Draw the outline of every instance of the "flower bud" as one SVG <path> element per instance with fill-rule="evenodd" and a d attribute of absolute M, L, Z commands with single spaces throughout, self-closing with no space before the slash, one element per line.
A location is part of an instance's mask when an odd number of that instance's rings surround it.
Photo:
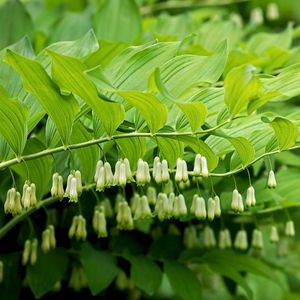
<path fill-rule="evenodd" d="M 220 230 L 219 235 L 219 248 L 222 249 L 228 249 L 232 247 L 232 242 L 230 232 L 228 229 L 222 229 L 224 230 Z"/>
<path fill-rule="evenodd" d="M 73 238 L 77 230 L 77 229 L 79 218 L 78 216 L 74 216 L 72 220 L 72 223 L 69 229 L 68 235 L 70 239 Z"/>
<path fill-rule="evenodd" d="M 22 264 L 26 266 L 29 261 L 31 250 L 31 240 L 27 239 L 24 244 L 24 247 L 22 255 Z"/>
<path fill-rule="evenodd" d="M 104 211 L 103 207 L 101 207 L 95 209 L 93 219 L 93 228 L 94 230 L 97 234 L 98 238 L 102 238 L 107 237 L 107 225 Z"/>
<path fill-rule="evenodd" d="M 170 176 L 168 166 L 168 164 L 167 160 L 163 159 L 161 165 L 162 163 L 162 181 L 165 183 L 169 181 L 170 180 Z"/>
<path fill-rule="evenodd" d="M 206 158 L 203 156 L 201 156 L 201 173 L 203 177 L 208 177 L 209 173 L 208 169 L 207 162 Z"/>
<path fill-rule="evenodd" d="M 195 202 L 195 214 L 196 218 L 202 220 L 206 219 L 207 216 L 206 207 L 205 201 L 203 197 L 196 197 Z"/>
<path fill-rule="evenodd" d="M 153 169 L 152 174 L 154 179 L 156 176 L 156 172 L 157 174 L 156 170 L 157 172 L 157 164 L 160 163 L 160 159 L 157 155 L 154 159 L 153 164 Z"/>
<path fill-rule="evenodd" d="M 162 166 L 161 162 L 157 162 L 156 164 L 156 168 L 154 180 L 156 181 L 156 183 L 160 184 L 162 181 Z"/>
<path fill-rule="evenodd" d="M 232 210 L 234 210 L 236 212 L 240 211 L 239 210 L 239 193 L 237 189 L 235 189 L 233 190 L 232 199 L 231 206 Z"/>
<path fill-rule="evenodd" d="M 50 231 L 51 230 L 47 229 L 43 231 L 42 236 L 42 242 L 41 247 L 44 253 L 48 252 L 50 249 Z"/>
<path fill-rule="evenodd" d="M 267 5 L 267 9 L 266 13 L 267 19 L 271 21 L 278 20 L 279 18 L 279 9 L 277 4 L 273 2 Z"/>
<path fill-rule="evenodd" d="M 250 23 L 251 23 L 255 25 L 262 25 L 264 22 L 263 12 L 261 8 L 259 7 L 255 7 L 255 8 L 251 10 L 250 15 Z"/>
<path fill-rule="evenodd" d="M 268 178 L 268 187 L 270 188 L 274 188 L 278 185 L 277 184 L 274 172 L 273 170 L 270 170 Z"/>
<path fill-rule="evenodd" d="M 242 196 L 239 192 L 238 199 L 238 210 L 236 210 L 240 213 L 242 213 L 244 210 L 244 206 Z"/>
<path fill-rule="evenodd" d="M 103 167 L 103 161 L 101 160 L 99 160 L 96 165 L 96 168 L 94 178 L 94 182 L 97 183 L 99 175 L 100 168 Z"/>
<path fill-rule="evenodd" d="M 51 249 L 55 249 L 56 247 L 55 229 L 53 225 L 49 225 L 48 228 L 50 232 L 49 243 L 50 241 L 50 247 Z"/>
<path fill-rule="evenodd" d="M 67 183 L 65 193 L 65 195 L 63 196 L 68 197 L 70 196 L 71 180 L 74 176 L 71 174 L 69 174 L 67 179 Z"/>
<path fill-rule="evenodd" d="M 173 216 L 176 218 L 178 218 L 186 216 L 187 212 L 184 196 L 181 194 L 176 197 L 175 196 L 173 207 Z"/>
<path fill-rule="evenodd" d="M 56 197 L 58 193 L 58 179 L 59 175 L 58 173 L 54 173 L 52 177 L 52 184 L 51 191 L 50 189 L 51 195 L 52 197 Z"/>
<path fill-rule="evenodd" d="M 77 180 L 74 176 L 71 180 L 70 185 L 70 191 L 69 198 L 70 202 L 77 202 L 78 200 L 77 184 Z"/>
<path fill-rule="evenodd" d="M 36 263 L 37 259 L 37 253 L 38 241 L 36 238 L 32 240 L 31 247 L 30 260 L 30 264 L 33 265 Z"/>
<path fill-rule="evenodd" d="M 86 225 L 86 221 L 84 217 L 81 215 L 79 215 L 78 218 L 78 222 L 77 229 L 75 233 L 76 238 L 77 240 L 81 240 L 85 241 L 87 237 Z"/>
<path fill-rule="evenodd" d="M 118 185 L 119 183 L 119 178 L 120 168 L 121 162 L 122 161 L 118 160 L 115 165 L 114 181 L 114 185 Z"/>
<path fill-rule="evenodd" d="M 255 205 L 256 204 L 255 191 L 253 186 L 251 185 L 247 190 L 246 204 L 250 207 Z"/>
<path fill-rule="evenodd" d="M 147 183 L 150 183 L 151 179 L 149 168 L 149 166 L 147 162 L 145 160 L 144 163 L 144 168 L 145 176 L 144 174 L 145 178 L 145 182 Z"/>
<path fill-rule="evenodd" d="M 208 226 L 207 225 L 204 229 L 204 239 L 203 241 L 204 247 L 208 248 L 215 247 L 216 245 L 216 241 L 214 232 L 212 228 Z"/>
<path fill-rule="evenodd" d="M 25 209 L 30 207 L 31 205 L 30 198 L 31 200 L 31 188 L 26 182 L 23 187 L 23 191 L 22 200 L 21 199 L 22 204 Z"/>
<path fill-rule="evenodd" d="M 183 160 L 180 158 L 178 158 L 177 161 L 176 166 L 175 181 L 179 182 L 183 180 Z"/>
<path fill-rule="evenodd" d="M 146 181 L 145 175 L 146 173 L 144 161 L 141 158 L 140 160 L 139 158 L 138 163 L 136 174 L 136 181 L 137 185 L 144 185 Z"/>
<path fill-rule="evenodd" d="M 220 217 L 221 215 L 221 209 L 220 198 L 217 196 L 214 197 L 215 205 L 215 217 Z"/>
<path fill-rule="evenodd" d="M 117 214 L 116 221 L 117 219 L 117 228 L 121 230 L 132 230 L 134 227 L 131 211 L 129 206 L 127 202 L 125 201 L 123 201 L 119 203 L 119 210 Z"/>
<path fill-rule="evenodd" d="M 259 249 L 263 249 L 263 239 L 262 232 L 260 230 L 256 229 L 254 229 L 252 235 L 252 247 Z"/>
<path fill-rule="evenodd" d="M 183 238 L 183 244 L 184 244 L 186 248 L 190 249 L 196 247 L 197 247 L 198 243 L 198 239 L 196 230 L 195 226 L 189 226 L 185 228 Z"/>
<path fill-rule="evenodd" d="M 277 228 L 274 224 L 271 228 L 270 235 L 270 242 L 275 243 L 279 242 L 279 236 Z"/>
<path fill-rule="evenodd" d="M 149 204 L 154 205 L 155 205 L 157 198 L 156 191 L 155 187 L 151 186 L 150 185 L 147 189 L 147 196 Z"/>
<path fill-rule="evenodd" d="M 215 215 L 215 200 L 213 198 L 209 198 L 208 201 L 208 211 L 207 215 L 209 220 L 212 221 L 214 219 Z"/>
<path fill-rule="evenodd" d="M 291 220 L 287 222 L 285 228 L 285 235 L 289 237 L 294 237 L 295 235 L 295 231 L 294 222 Z"/>
<path fill-rule="evenodd" d="M 189 178 L 188 175 L 187 164 L 185 160 L 182 160 L 182 180 L 185 182 L 187 182 Z"/>
<path fill-rule="evenodd" d="M 194 164 L 193 175 L 196 176 L 200 176 L 201 174 L 201 156 L 200 154 L 196 154 Z"/>
<path fill-rule="evenodd" d="M 130 165 L 129 160 L 126 158 L 124 158 L 123 163 L 124 161 L 126 172 L 127 183 L 128 182 L 132 182 L 134 181 Z"/>
<path fill-rule="evenodd" d="M 148 201 L 147 196 L 143 195 L 145 196 L 139 197 L 139 199 L 137 201 L 137 205 L 136 207 L 134 219 L 145 218 L 151 218 L 152 216 Z"/>
<path fill-rule="evenodd" d="M 78 170 L 76 170 L 74 176 L 76 179 L 76 183 L 77 183 L 76 187 L 78 196 L 80 196 L 82 193 L 82 183 L 81 172 Z"/>
<path fill-rule="evenodd" d="M 248 247 L 247 232 L 244 230 L 239 230 L 236 235 L 236 237 L 234 243 L 234 247 L 237 249 L 242 250 L 246 250 Z"/>
<path fill-rule="evenodd" d="M 103 166 L 99 168 L 98 174 L 98 178 L 96 184 L 96 190 L 99 191 L 103 191 L 105 187 L 105 170 Z"/>
<path fill-rule="evenodd" d="M 30 201 L 30 206 L 32 207 L 36 206 L 37 201 L 36 194 L 36 187 L 34 183 L 31 183 L 30 188 L 31 186 Z"/>
<path fill-rule="evenodd" d="M 125 186 L 127 182 L 126 171 L 126 166 L 124 162 L 121 162 L 119 169 L 119 178 L 118 182 L 120 186 L 124 187 Z"/>
<path fill-rule="evenodd" d="M 58 198 L 62 200 L 64 196 L 64 192 L 63 181 L 63 177 L 60 175 L 59 174 L 58 181 L 58 189 L 57 196 L 60 197 Z"/>
<path fill-rule="evenodd" d="M 111 167 L 111 165 L 107 162 L 104 163 L 105 177 L 105 186 L 108 187 L 112 186 L 114 181 L 114 177 Z"/>

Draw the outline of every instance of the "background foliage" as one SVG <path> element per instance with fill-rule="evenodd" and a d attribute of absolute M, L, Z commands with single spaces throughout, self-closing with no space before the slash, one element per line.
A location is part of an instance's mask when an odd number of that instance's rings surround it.
<path fill-rule="evenodd" d="M 56 0 L 34 1 L 2 0 L 0 8 L 0 188 L 0 199 L 4 204 L 7 191 L 14 183 L 20 192 L 26 179 L 36 184 L 39 205 L 13 217 L 6 215 L 0 204 L 0 257 L 4 264 L 4 278 L 0 286 L 0 299 L 55 298 L 56 294 L 87 298 L 98 294 L 100 298 L 117 297 L 132 299 L 298 299 L 300 291 L 298 217 L 300 160 L 298 155 L 300 118 L 299 99 L 300 50 L 299 45 L 299 6 L 296 1 L 277 1 L 281 18 L 274 20 L 266 17 L 268 1 L 210 1 Z M 98 239 L 91 226 L 94 205 L 107 196 L 113 204 L 120 189 L 116 186 L 96 194 L 91 187 L 97 160 L 102 157 L 113 165 L 119 158 L 128 158 L 132 169 L 136 170 L 138 158 L 144 158 L 152 168 L 154 155 L 167 159 L 173 171 L 178 157 L 184 158 L 192 171 L 195 153 L 200 153 L 207 158 L 210 176 L 182 191 L 189 208 L 193 194 L 200 192 L 206 199 L 214 192 L 221 197 L 222 217 L 211 222 L 196 220 L 191 214 L 180 220 L 137 220 L 133 231 L 116 230 L 114 218 L 108 220 L 109 238 Z M 221 228 L 229 228 L 233 239 L 240 227 L 247 231 L 250 244 L 253 228 L 259 227 L 264 235 L 264 250 L 258 252 L 250 246 L 246 251 L 209 249 L 203 246 L 203 229 L 208 223 L 217 235 Z M 52 174 L 57 171 L 66 179 L 72 169 L 80 169 L 85 190 L 77 204 L 50 198 Z M 39 238 L 48 223 L 56 227 L 57 248 L 45 254 L 39 248 L 37 264 L 25 267 L 20 264 L 25 239 Z M 244 197 L 249 184 L 248 171 L 256 191 L 257 206 L 235 215 L 230 208 L 231 194 L 236 185 Z M 83 242 L 67 239 L 73 215 L 83 213 L 87 221 L 88 240 Z M 296 235 L 292 240 L 283 237 L 278 247 L 268 241 L 270 226 L 276 224 L 282 237 L 285 223 L 290 219 L 295 221 Z M 184 232 L 191 224 L 197 229 L 197 245 L 189 250 L 183 240 Z M 82 289 L 70 289 L 70 277 L 75 267 L 83 272 Z M 270 169 L 275 170 L 278 187 L 274 190 L 266 189 L 267 175 Z M 264 21 L 261 25 L 250 16 L 258 5 L 263 9 Z M 133 184 L 126 186 L 125 193 L 128 201 L 137 187 Z M 120 270 L 126 273 L 127 283 L 124 289 L 120 285 Z M 154 184 L 159 192 L 162 186 Z"/>

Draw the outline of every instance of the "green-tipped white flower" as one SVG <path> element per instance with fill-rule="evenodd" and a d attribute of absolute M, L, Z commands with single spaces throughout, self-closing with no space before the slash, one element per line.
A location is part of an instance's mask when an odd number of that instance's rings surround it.
<path fill-rule="evenodd" d="M 204 237 L 203 241 L 204 247 L 208 248 L 215 247 L 216 245 L 216 240 L 214 232 L 212 228 L 208 226 L 206 226 L 203 231 Z"/>
<path fill-rule="evenodd" d="M 277 4 L 273 2 L 267 5 L 266 15 L 268 20 L 272 21 L 280 19 L 279 18 L 279 9 Z"/>
<path fill-rule="evenodd" d="M 103 191 L 105 187 L 105 170 L 103 166 L 99 168 L 98 177 L 96 183 L 96 190 L 99 191 Z"/>
<path fill-rule="evenodd" d="M 120 168 L 121 162 L 122 161 L 118 160 L 115 165 L 114 180 L 114 185 L 118 185 L 119 183 Z M 125 175 L 126 173 L 126 166 L 125 168 Z"/>
<path fill-rule="evenodd" d="M 132 182 L 134 181 L 131 169 L 129 160 L 126 158 L 124 158 L 123 162 L 125 165 L 126 174 L 127 182 Z"/>
<path fill-rule="evenodd" d="M 157 200 L 157 196 L 155 187 L 151 186 L 150 185 L 147 189 L 147 196 L 149 204 L 154 205 L 155 205 Z"/>
<path fill-rule="evenodd" d="M 37 202 L 36 193 L 36 187 L 34 183 L 31 183 L 30 188 L 31 188 L 30 199 L 30 203 L 31 207 L 32 207 L 36 206 Z"/>
<path fill-rule="evenodd" d="M 213 198 L 209 198 L 208 200 L 208 204 L 207 215 L 209 220 L 212 221 L 214 219 L 215 215 L 215 208 L 216 204 L 214 199 Z"/>
<path fill-rule="evenodd" d="M 72 175 L 74 174 L 69 174 L 67 180 L 66 188 L 64 196 L 67 197 L 69 197 L 70 194 L 71 180 L 74 176 Z"/>
<path fill-rule="evenodd" d="M 220 198 L 217 196 L 214 197 L 215 205 L 215 217 L 220 217 L 221 215 L 221 207 Z"/>
<path fill-rule="evenodd" d="M 6 200 L 4 204 L 4 209 L 5 213 L 11 213 L 12 215 L 16 215 L 21 213 L 22 212 L 21 197 L 20 193 L 15 190 L 17 189 L 14 188 L 10 188 L 12 189 L 8 190 Z"/>
<path fill-rule="evenodd" d="M 229 229 L 226 228 L 224 231 L 225 235 L 225 242 L 226 248 L 231 248 L 232 246 L 232 242 L 231 235 Z"/>
<path fill-rule="evenodd" d="M 257 229 L 254 229 L 252 233 L 252 247 L 259 249 L 263 249 L 264 244 L 263 243 L 263 236 L 261 230 Z"/>
<path fill-rule="evenodd" d="M 78 222 L 77 229 L 75 233 L 75 236 L 77 240 L 86 240 L 87 237 L 86 222 L 85 218 L 81 215 L 79 215 L 78 218 Z"/>
<path fill-rule="evenodd" d="M 237 189 L 234 189 L 232 194 L 232 198 L 231 207 L 233 211 L 238 212 L 239 210 L 239 193 Z"/>
<path fill-rule="evenodd" d="M 126 171 L 126 166 L 124 162 L 121 162 L 119 169 L 119 178 L 118 182 L 120 186 L 124 187 L 125 186 L 127 182 Z"/>
<path fill-rule="evenodd" d="M 295 235 L 295 231 L 294 222 L 291 220 L 287 222 L 285 228 L 285 235 L 289 237 L 294 237 Z"/>
<path fill-rule="evenodd" d="M 64 195 L 63 179 L 64 178 L 60 175 L 59 174 L 58 181 L 58 188 L 57 195 L 61 201 L 63 199 Z"/>
<path fill-rule="evenodd" d="M 183 217 L 187 215 L 187 209 L 184 197 L 182 194 L 179 194 L 176 198 L 175 196 L 173 207 L 173 215 L 176 219 L 177 218 Z"/>
<path fill-rule="evenodd" d="M 130 206 L 132 214 L 135 214 L 135 212 L 137 208 L 138 203 L 140 198 L 140 195 L 139 194 L 135 192 L 131 198 L 130 201 Z"/>
<path fill-rule="evenodd" d="M 206 219 L 207 215 L 206 206 L 205 201 L 203 197 L 196 197 L 195 200 L 195 205 L 194 203 L 195 210 L 194 215 L 195 213 L 196 218 L 202 220 Z"/>
<path fill-rule="evenodd" d="M 82 267 L 80 267 L 74 266 L 72 269 L 71 274 L 68 285 L 71 288 L 75 291 L 78 292 L 83 288 L 87 287 L 87 281 L 85 273 Z"/>
<path fill-rule="evenodd" d="M 194 163 L 193 175 L 196 176 L 200 176 L 201 174 L 201 156 L 200 154 L 196 154 L 195 158 Z"/>
<path fill-rule="evenodd" d="M 180 158 L 178 158 L 177 161 L 176 166 L 175 181 L 179 182 L 183 180 L 183 160 Z"/>
<path fill-rule="evenodd" d="M 76 183 L 77 183 L 76 187 L 78 196 L 80 196 L 82 193 L 82 183 L 81 172 L 78 170 L 76 170 L 74 176 L 76 179 Z"/>
<path fill-rule="evenodd" d="M 108 187 L 112 186 L 114 182 L 114 176 L 112 171 L 111 166 L 108 161 L 104 163 L 105 179 L 105 186 Z"/>
<path fill-rule="evenodd" d="M 59 175 L 57 172 L 53 174 L 52 179 L 52 184 L 51 191 L 50 189 L 51 195 L 52 197 L 56 197 L 58 193 L 58 179 Z"/>
<path fill-rule="evenodd" d="M 195 226 L 189 226 L 185 228 L 183 238 L 183 244 L 184 244 L 186 248 L 190 249 L 198 246 L 198 241 L 197 232 Z"/>
<path fill-rule="evenodd" d="M 238 210 L 236 210 L 240 213 L 242 213 L 244 210 L 244 206 L 242 196 L 239 192 L 238 201 Z"/>
<path fill-rule="evenodd" d="M 99 172 L 101 167 L 103 167 L 103 161 L 101 160 L 99 160 L 96 165 L 96 168 L 94 178 L 94 182 L 97 183 L 99 176 Z"/>
<path fill-rule="evenodd" d="M 145 184 L 145 183 L 149 183 L 151 179 L 149 169 L 148 163 L 147 162 L 142 160 L 143 159 L 139 159 L 136 173 L 136 181 L 137 185 L 141 185 L 141 186 Z"/>
<path fill-rule="evenodd" d="M 53 225 L 48 225 L 48 229 L 50 230 L 50 239 L 49 237 L 50 243 L 50 247 L 51 249 L 55 249 L 56 247 L 56 240 L 55 233 L 55 229 Z"/>
<path fill-rule="evenodd" d="M 119 204 L 119 208 L 116 219 L 117 221 L 117 227 L 122 230 L 132 230 L 134 227 L 134 225 L 131 210 L 127 202 L 125 201 L 121 201 Z"/>
<path fill-rule="evenodd" d="M 157 162 L 156 165 L 156 169 L 154 173 L 155 173 L 154 179 L 157 184 L 163 183 L 162 182 L 162 166 L 161 162 Z"/>
<path fill-rule="evenodd" d="M 33 239 L 31 243 L 30 261 L 30 264 L 33 265 L 36 263 L 37 259 L 37 255 L 38 241 L 37 239 Z"/>
<path fill-rule="evenodd" d="M 201 156 L 201 175 L 204 177 L 208 177 L 209 173 L 208 169 L 207 162 L 206 158 L 203 156 Z"/>
<path fill-rule="evenodd" d="M 163 159 L 161 165 L 162 163 L 162 181 L 165 183 L 169 181 L 170 180 L 170 176 L 169 171 L 168 164 L 167 160 Z"/>
<path fill-rule="evenodd" d="M 279 236 L 277 228 L 274 224 L 271 228 L 270 235 L 270 242 L 275 243 L 279 242 Z"/>
<path fill-rule="evenodd" d="M 147 218 L 151 218 L 152 216 L 150 207 L 148 201 L 147 196 L 143 195 L 143 196 L 138 198 L 136 207 L 134 215 L 134 219 L 138 219 L 143 218 L 141 219 Z"/>
<path fill-rule="evenodd" d="M 196 203 L 196 198 L 200 196 L 198 194 L 194 194 L 192 200 L 191 207 L 190 208 L 190 212 L 191 214 L 195 214 L 195 203 L 196 205 L 195 201 Z"/>
<path fill-rule="evenodd" d="M 190 187 L 190 180 L 188 179 L 187 181 L 183 181 L 179 182 L 179 188 L 180 190 L 184 190 Z"/>
<path fill-rule="evenodd" d="M 247 233 L 245 230 L 239 230 L 236 235 L 234 243 L 234 247 L 237 249 L 242 250 L 246 250 L 248 248 L 248 244 Z"/>
<path fill-rule="evenodd" d="M 114 209 L 115 213 L 117 214 L 119 210 L 119 204 L 124 200 L 125 200 L 122 194 L 120 193 L 119 192 L 116 196 L 115 200 Z"/>
<path fill-rule="evenodd" d="M 70 239 L 74 237 L 77 230 L 79 218 L 78 216 L 74 216 L 72 220 L 72 223 L 69 229 L 68 234 L 68 235 Z"/>
<path fill-rule="evenodd" d="M 77 179 L 73 176 L 72 180 L 71 178 L 70 187 L 70 191 L 69 198 L 70 202 L 77 202 L 78 200 L 77 183 Z"/>
<path fill-rule="evenodd" d="M 272 170 L 270 170 L 268 178 L 268 187 L 272 189 L 273 187 L 274 189 L 277 185 L 277 184 L 274 171 Z"/>
<path fill-rule="evenodd" d="M 225 233 L 224 230 L 220 230 L 219 232 L 218 247 L 223 250 L 224 249 L 226 249 L 225 237 Z"/>
<path fill-rule="evenodd" d="M 160 159 L 157 155 L 154 159 L 153 164 L 153 168 L 152 173 L 154 179 L 156 177 L 157 165 L 160 161 Z"/>
<path fill-rule="evenodd" d="M 219 243 L 218 245 L 220 249 L 228 249 L 232 247 L 232 242 L 230 232 L 228 229 L 222 229 L 224 230 L 220 230 L 219 235 Z"/>
<path fill-rule="evenodd" d="M 107 224 L 106 220 L 103 206 L 101 206 L 95 208 L 92 222 L 93 228 L 98 237 L 99 238 L 103 238 L 108 236 L 107 231 Z"/>
<path fill-rule="evenodd" d="M 31 249 L 31 240 L 27 239 L 24 244 L 24 247 L 22 255 L 22 263 L 23 265 L 27 265 L 29 261 L 30 257 Z"/>
<path fill-rule="evenodd" d="M 21 201 L 24 208 L 26 209 L 30 207 L 31 205 L 30 198 L 31 200 L 31 188 L 27 182 L 26 181 L 23 187 L 23 193 Z"/>
<path fill-rule="evenodd" d="M 162 221 L 167 218 L 169 218 L 172 216 L 173 212 L 173 204 L 175 197 L 175 195 L 174 194 L 170 194 L 169 198 L 166 193 L 159 193 L 157 199 L 154 212 L 158 217 L 159 220 Z"/>
<path fill-rule="evenodd" d="M 255 193 L 254 187 L 251 185 L 247 190 L 246 204 L 248 207 L 255 206 L 256 202 Z"/>
<path fill-rule="evenodd" d="M 255 7 L 255 8 L 251 10 L 250 15 L 250 23 L 257 25 L 262 25 L 264 22 L 263 12 L 261 8 L 259 7 Z"/>
<path fill-rule="evenodd" d="M 105 215 L 105 217 L 109 218 L 113 217 L 114 213 L 110 200 L 107 198 L 106 198 L 101 202 L 101 206 L 103 207 Z"/>

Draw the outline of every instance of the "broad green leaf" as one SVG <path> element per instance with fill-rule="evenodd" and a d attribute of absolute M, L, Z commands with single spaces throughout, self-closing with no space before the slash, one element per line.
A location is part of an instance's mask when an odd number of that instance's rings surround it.
<path fill-rule="evenodd" d="M 253 159 L 255 155 L 255 150 L 251 144 L 246 138 L 242 137 L 234 137 L 236 138 L 227 137 L 227 138 L 234 147 L 236 151 L 239 156 L 243 166 L 247 166 Z"/>
<path fill-rule="evenodd" d="M 0 104 L 0 133 L 11 147 L 14 153 L 19 157 L 22 153 L 26 143 L 28 131 L 27 128 L 27 124 L 28 110 L 26 107 L 16 100 L 11 99 L 7 98 L 1 97 Z"/>
<path fill-rule="evenodd" d="M 166 274 L 175 293 L 183 299 L 186 300 L 198 300 L 202 299 L 202 290 L 200 281 L 197 278 L 195 273 L 191 271 L 188 267 L 176 261 L 168 261 L 168 260 L 164 262 L 164 270 Z"/>
<path fill-rule="evenodd" d="M 189 55 L 179 55 L 168 61 L 160 67 L 160 79 L 165 87 L 176 100 L 178 97 L 182 97 L 186 93 L 190 93 L 191 88 L 202 82 L 214 83 L 219 79 L 223 72 L 227 58 L 227 44 L 225 40 L 219 46 L 213 54 L 209 56 Z"/>
<path fill-rule="evenodd" d="M 186 116 L 190 124 L 192 131 L 194 132 L 199 129 L 199 128 L 204 122 L 207 114 L 207 110 L 205 105 L 203 103 L 197 102 L 194 102 L 190 103 L 179 103 L 177 104 L 178 106 Z"/>
<path fill-rule="evenodd" d="M 117 275 L 119 271 L 114 258 L 110 253 L 94 249 L 88 242 L 82 244 L 80 254 L 80 259 L 87 278 L 88 284 L 92 294 L 95 295 L 99 293 L 103 290 L 108 287 Z"/>
<path fill-rule="evenodd" d="M 167 118 L 167 109 L 165 105 L 161 102 L 160 102 L 158 98 L 153 95 L 149 93 L 145 93 L 138 91 L 119 91 L 117 93 L 127 100 L 130 104 L 138 109 L 144 118 L 150 130 L 150 132 L 155 133 L 165 125 Z"/>
<path fill-rule="evenodd" d="M 139 9 L 134 0 L 104 0 L 102 4 L 99 9 L 94 16 L 94 20 L 93 21 L 96 34 L 99 39 L 114 41 L 119 41 L 130 42 L 137 38 L 141 32 L 142 28 L 142 23 L 140 14 Z"/>
<path fill-rule="evenodd" d="M 257 97 L 260 93 L 262 89 L 262 85 L 259 79 L 253 73 L 255 69 L 252 65 L 243 65 L 233 69 L 229 72 L 225 78 L 224 84 L 225 92 L 225 103 L 229 111 L 231 117 L 233 117 L 247 107 L 249 102 L 252 98 Z"/>
<path fill-rule="evenodd" d="M 88 77 L 84 73 L 86 69 L 85 65 L 78 60 L 74 58 L 62 55 L 50 51 L 48 52 L 52 59 L 52 77 L 58 84 L 61 90 L 71 92 L 81 97 L 92 109 L 100 118 L 108 134 L 112 135 L 123 120 L 124 116 L 124 110 L 120 103 L 108 102 L 98 97 L 96 87 Z"/>
<path fill-rule="evenodd" d="M 53 120 L 64 144 L 68 144 L 72 128 L 72 124 L 75 116 L 79 109 L 78 103 L 76 101 L 72 96 L 61 96 L 57 87 L 50 78 L 39 63 L 33 60 L 24 57 L 18 54 L 8 50 L 5 59 L 8 64 L 9 64 L 19 73 L 23 80 L 24 88 L 34 95 L 40 103 L 41 105 Z"/>
<path fill-rule="evenodd" d="M 154 140 L 157 142 L 159 150 L 162 154 L 164 158 L 168 161 L 170 169 L 171 168 L 172 168 L 176 165 L 177 158 L 181 157 L 182 158 L 183 157 L 184 149 L 184 145 L 181 141 L 167 137 L 158 137 Z"/>
<path fill-rule="evenodd" d="M 298 136 L 298 131 L 296 125 L 291 121 L 287 119 L 280 117 L 276 117 L 270 124 L 270 126 L 274 129 L 276 136 L 278 140 L 279 149 L 282 151 L 288 149 L 295 144 Z"/>
<path fill-rule="evenodd" d="M 9 154 L 11 150 L 10 146 L 9 145 L 3 137 L 3 136 L 0 135 L 0 161 L 3 161 L 7 159 Z"/>
<path fill-rule="evenodd" d="M 27 34 L 31 34 L 33 26 L 30 16 L 25 9 L 23 4 L 18 0 L 12 1 L 6 1 L 4 5 L 0 7 L 0 26 L 1 30 L 0 41 L 0 49 L 1 49 L 15 42 Z"/>
<path fill-rule="evenodd" d="M 124 157 L 124 158 L 128 158 L 132 170 L 135 170 L 137 166 L 137 162 L 139 158 L 143 158 L 144 155 L 146 150 L 146 138 L 140 137 L 129 137 L 131 138 L 127 138 L 117 139 L 116 142 L 120 148 Z"/>
<path fill-rule="evenodd" d="M 63 279 L 67 270 L 68 264 L 68 256 L 66 250 L 63 248 L 57 248 L 47 253 L 45 253 L 38 249 L 38 258 L 36 264 L 27 266 L 27 277 L 29 285 L 36 298 L 40 298 L 41 297 L 53 289 L 55 283 Z"/>
<path fill-rule="evenodd" d="M 22 178 L 21 182 L 20 191 L 22 186 L 26 180 L 30 179 L 31 182 L 35 183 L 36 187 L 37 197 L 39 201 L 43 196 L 48 193 L 50 189 L 50 181 L 52 174 L 52 170 L 53 158 L 50 156 L 44 156 L 33 160 L 22 162 L 11 167 L 13 171 L 14 171 Z M 29 154 L 33 154 L 43 150 L 45 150 L 45 146 L 41 142 L 35 138 L 28 139 L 23 153 L 24 155 Z"/>
<path fill-rule="evenodd" d="M 250 99 L 247 109 L 249 115 L 251 113 L 262 106 L 274 98 L 282 96 L 283 95 L 279 92 L 277 91 L 272 91 L 264 93 L 262 96 L 252 99 Z"/>
<path fill-rule="evenodd" d="M 89 183 L 93 181 L 93 177 L 95 172 L 96 163 L 99 157 L 99 148 L 96 144 L 88 147 L 76 149 L 77 150 L 72 150 L 72 156 L 71 156 L 74 161 L 74 165 L 77 169 L 81 171 L 82 177 L 82 181 L 85 183 Z M 93 140 L 93 135 L 83 126 L 81 122 L 76 122 L 73 127 L 71 139 L 71 144 L 79 143 L 84 141 Z"/>
<path fill-rule="evenodd" d="M 162 273 L 160 269 L 156 263 L 150 259 L 144 256 L 130 256 L 129 260 L 131 264 L 131 268 L 130 275 L 131 273 L 131 278 L 138 288 L 144 291 L 149 295 L 153 295 L 158 289 L 161 283 L 162 277 Z"/>

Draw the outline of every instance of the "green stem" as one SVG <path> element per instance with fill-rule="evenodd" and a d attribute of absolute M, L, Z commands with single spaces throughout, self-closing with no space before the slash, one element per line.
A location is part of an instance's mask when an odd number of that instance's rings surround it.
<path fill-rule="evenodd" d="M 230 122 L 230 120 L 228 120 L 223 123 L 211 128 L 206 130 L 202 130 L 195 132 L 166 132 L 148 133 L 136 132 L 121 134 L 114 135 L 110 137 L 106 137 L 87 141 L 75 144 L 66 145 L 57 147 L 51 149 L 47 149 L 31 154 L 25 155 L 0 163 L 0 170 L 13 165 L 30 160 L 31 160 L 56 153 L 61 152 L 68 150 L 83 148 L 91 146 L 97 144 L 99 144 L 110 141 L 124 138 L 141 137 L 166 137 L 187 136 L 200 135 L 204 135 L 211 132 L 216 130 L 221 127 Z"/>

